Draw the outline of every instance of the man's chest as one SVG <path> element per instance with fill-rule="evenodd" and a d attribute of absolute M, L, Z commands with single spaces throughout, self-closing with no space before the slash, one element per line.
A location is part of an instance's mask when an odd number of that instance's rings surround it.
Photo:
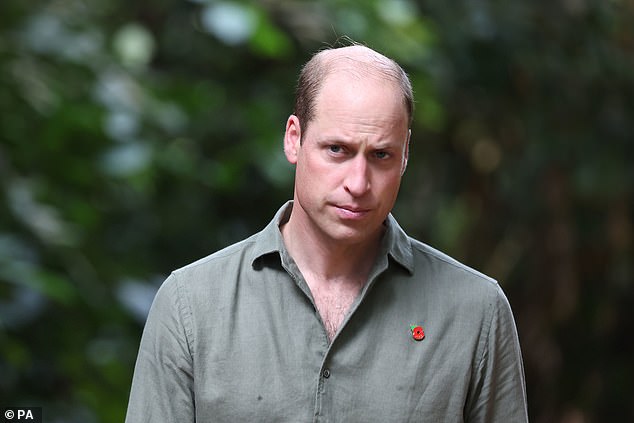
<path fill-rule="evenodd" d="M 458 335 L 444 316 L 428 316 L 423 308 L 391 299 L 383 293 L 376 297 L 371 296 L 360 304 L 330 344 L 319 315 L 309 298 L 283 290 L 258 297 L 244 297 L 223 304 L 201 317 L 197 325 L 197 344 L 193 359 L 196 409 L 200 421 L 291 421 L 295 422 L 324 421 L 368 422 L 403 421 L 461 421 L 477 339 L 474 332 L 457 343 Z M 414 339 L 411 330 L 412 324 L 423 325 L 427 337 L 421 341 Z"/>
<path fill-rule="evenodd" d="M 320 316 L 325 330 L 329 339 L 332 340 L 342 325 L 346 317 L 351 311 L 352 307 L 360 292 L 363 285 L 363 281 L 358 281 L 331 283 L 313 280 L 307 280 L 315 306 Z"/>

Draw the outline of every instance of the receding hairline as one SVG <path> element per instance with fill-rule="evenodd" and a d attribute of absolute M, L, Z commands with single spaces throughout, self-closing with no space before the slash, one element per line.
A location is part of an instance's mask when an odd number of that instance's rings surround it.
<path fill-rule="evenodd" d="M 367 47 L 360 45 L 354 45 L 343 47 L 323 50 L 316 53 L 311 60 L 317 66 L 321 67 L 326 75 L 340 71 L 347 71 L 354 74 L 358 73 L 363 74 L 376 74 L 381 77 L 389 76 L 396 81 L 400 81 L 396 75 L 402 71 L 399 65 L 391 59 Z"/>
<path fill-rule="evenodd" d="M 319 51 L 314 54 L 313 59 L 324 60 L 340 58 L 344 58 L 371 63 L 382 63 L 392 65 L 395 61 L 368 47 L 361 45 L 353 45 L 349 46 L 325 49 Z"/>
<path fill-rule="evenodd" d="M 364 45 L 356 44 L 347 46 L 326 49 L 316 52 L 310 60 L 305 64 L 304 69 L 311 68 L 311 73 L 321 75 L 315 86 L 317 90 L 313 95 L 317 96 L 330 76 L 336 73 L 346 73 L 353 77 L 360 78 L 372 77 L 382 81 L 394 83 L 394 86 L 402 92 L 409 124 L 411 124 L 413 112 L 413 96 L 411 83 L 407 74 L 397 62 L 390 58 Z"/>
<path fill-rule="evenodd" d="M 335 74 L 347 73 L 349 77 L 361 80 L 369 77 L 381 82 L 391 84 L 401 92 L 409 128 L 411 127 L 414 113 L 414 97 L 411 82 L 407 74 L 397 62 L 368 47 L 358 44 L 334 48 L 327 48 L 314 54 L 308 62 L 301 68 L 295 91 L 295 100 L 293 108 L 293 113 L 298 119 L 303 131 L 307 129 L 315 114 L 316 102 L 326 80 Z"/>

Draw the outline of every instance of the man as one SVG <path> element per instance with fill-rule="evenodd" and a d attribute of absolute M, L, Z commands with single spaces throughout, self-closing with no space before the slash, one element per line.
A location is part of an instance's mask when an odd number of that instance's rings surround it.
<path fill-rule="evenodd" d="M 523 370 L 517 334 L 508 302 L 496 282 L 406 235 L 390 214 L 407 164 L 413 104 L 411 86 L 406 74 L 395 62 L 366 47 L 356 45 L 319 52 L 304 67 L 299 80 L 295 110 L 286 123 L 284 150 L 287 158 L 296 168 L 294 197 L 262 232 L 172 273 L 157 294 L 143 334 L 132 387 L 126 422 L 504 422 L 526 422 L 527 418 Z"/>

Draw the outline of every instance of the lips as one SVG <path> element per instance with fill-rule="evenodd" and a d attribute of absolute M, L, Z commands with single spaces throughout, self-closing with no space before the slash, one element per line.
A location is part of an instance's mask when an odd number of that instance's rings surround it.
<path fill-rule="evenodd" d="M 336 209 L 339 216 L 345 219 L 358 220 L 363 218 L 368 215 L 371 209 L 354 206 L 346 205 L 333 205 Z"/>

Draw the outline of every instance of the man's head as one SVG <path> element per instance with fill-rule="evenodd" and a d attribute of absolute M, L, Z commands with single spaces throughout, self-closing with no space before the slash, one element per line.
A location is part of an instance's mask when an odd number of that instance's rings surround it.
<path fill-rule="evenodd" d="M 408 118 L 408 126 L 412 125 L 414 106 L 413 92 L 411 83 L 405 71 L 393 60 L 361 45 L 354 45 L 333 49 L 323 50 L 314 55 L 304 66 L 300 73 L 296 89 L 293 113 L 299 120 L 305 131 L 314 116 L 315 102 L 318 93 L 329 74 L 346 67 L 352 71 L 359 72 L 370 71 L 378 73 L 388 80 L 394 81 L 401 88 L 405 108 Z M 360 61 L 359 53 L 366 57 Z"/>
<path fill-rule="evenodd" d="M 322 52 L 314 57 L 308 71 L 318 76 L 309 90 L 311 99 L 305 109 L 303 119 L 293 113 L 287 121 L 284 142 L 285 153 L 289 162 L 296 165 L 294 204 L 291 219 L 316 236 L 339 243 L 358 244 L 378 239 L 384 221 L 394 204 L 407 163 L 411 115 L 411 89 L 405 73 L 391 60 L 366 47 L 352 46 Z"/>

